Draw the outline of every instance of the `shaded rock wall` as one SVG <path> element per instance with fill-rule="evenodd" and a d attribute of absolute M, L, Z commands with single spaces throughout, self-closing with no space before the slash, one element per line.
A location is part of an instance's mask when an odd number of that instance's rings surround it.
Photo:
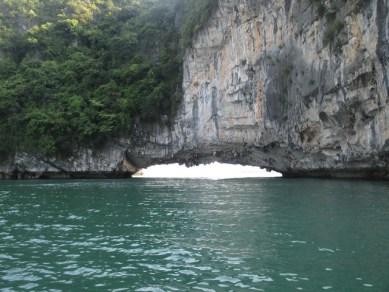
<path fill-rule="evenodd" d="M 117 141 L 110 143 L 103 148 L 97 150 L 85 149 L 80 149 L 77 156 L 73 156 L 65 158 L 49 158 L 43 157 L 29 153 L 18 153 L 11 160 L 0 163 L 0 178 L 7 179 L 35 179 L 56 178 L 60 179 L 65 178 L 123 178 L 130 177 L 137 169 L 128 162 L 125 155 L 129 143 Z"/>

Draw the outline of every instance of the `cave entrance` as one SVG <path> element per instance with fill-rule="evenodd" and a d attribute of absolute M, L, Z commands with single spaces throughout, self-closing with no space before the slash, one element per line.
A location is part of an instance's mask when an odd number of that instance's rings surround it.
<path fill-rule="evenodd" d="M 132 177 L 139 178 L 181 178 L 204 179 L 222 179 L 245 178 L 257 178 L 282 177 L 280 173 L 259 168 L 260 167 L 238 165 L 226 164 L 215 162 L 210 164 L 187 167 L 184 165 L 175 164 L 159 165 L 155 165 L 141 170 Z"/>

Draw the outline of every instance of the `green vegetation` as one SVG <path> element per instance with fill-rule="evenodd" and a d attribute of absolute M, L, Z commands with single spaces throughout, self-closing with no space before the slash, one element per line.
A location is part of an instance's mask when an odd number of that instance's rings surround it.
<path fill-rule="evenodd" d="M 189 0 L 179 1 L 179 6 L 172 0 L 0 0 L 0 156 L 5 157 L 17 151 L 32 151 L 44 155 L 69 155 L 82 146 L 98 147 L 113 137 L 129 136 L 134 119 L 145 121 L 158 121 L 162 116 L 173 117 L 181 96 L 181 57 L 184 46 L 189 46 L 191 37 L 198 31 L 209 16 L 217 0 Z M 176 26 L 176 11 L 181 11 L 183 23 Z"/>
<path fill-rule="evenodd" d="M 326 14 L 327 10 L 327 8 L 324 2 L 325 1 L 319 0 L 310 0 L 311 3 L 316 7 L 318 15 L 321 17 L 322 17 Z"/>
<path fill-rule="evenodd" d="M 185 16 L 185 20 L 182 27 L 181 32 L 181 42 L 182 46 L 186 47 L 191 45 L 193 38 L 199 30 L 201 30 L 208 20 L 213 12 L 217 8 L 218 2 L 217 0 L 194 0 L 190 1 L 183 1 L 180 3 L 182 11 Z"/>
<path fill-rule="evenodd" d="M 344 22 L 340 15 L 338 15 L 341 9 L 339 2 L 334 1 L 330 3 L 328 7 L 325 0 L 309 0 L 311 3 L 317 10 L 319 17 L 325 17 L 326 21 L 326 29 L 324 35 L 323 42 L 324 46 L 330 45 L 337 49 L 341 46 L 340 42 L 337 38 L 344 28 Z M 356 6 L 360 5 L 367 0 L 357 0 Z M 335 43 L 335 46 L 332 45 Z"/>
<path fill-rule="evenodd" d="M 328 24 L 328 26 L 325 32 L 323 41 L 325 45 L 327 45 L 333 43 L 336 37 L 342 31 L 344 27 L 344 22 L 338 19 L 336 19 Z"/>

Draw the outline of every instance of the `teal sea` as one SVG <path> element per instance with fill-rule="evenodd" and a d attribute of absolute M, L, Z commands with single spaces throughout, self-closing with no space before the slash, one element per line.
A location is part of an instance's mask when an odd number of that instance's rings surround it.
<path fill-rule="evenodd" d="M 0 181 L 0 291 L 230 291 L 389 291 L 389 183 L 376 181 L 280 179 L 192 180 L 133 179 L 118 181 Z"/>

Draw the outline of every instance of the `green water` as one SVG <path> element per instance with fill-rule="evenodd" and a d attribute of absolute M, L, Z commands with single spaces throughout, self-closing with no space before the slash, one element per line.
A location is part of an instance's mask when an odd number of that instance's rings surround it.
<path fill-rule="evenodd" d="M 313 180 L 250 179 L 218 181 L 174 180 L 78 181 L 0 182 L 0 291 L 253 291 L 389 291 L 389 183 L 375 182 Z"/>

